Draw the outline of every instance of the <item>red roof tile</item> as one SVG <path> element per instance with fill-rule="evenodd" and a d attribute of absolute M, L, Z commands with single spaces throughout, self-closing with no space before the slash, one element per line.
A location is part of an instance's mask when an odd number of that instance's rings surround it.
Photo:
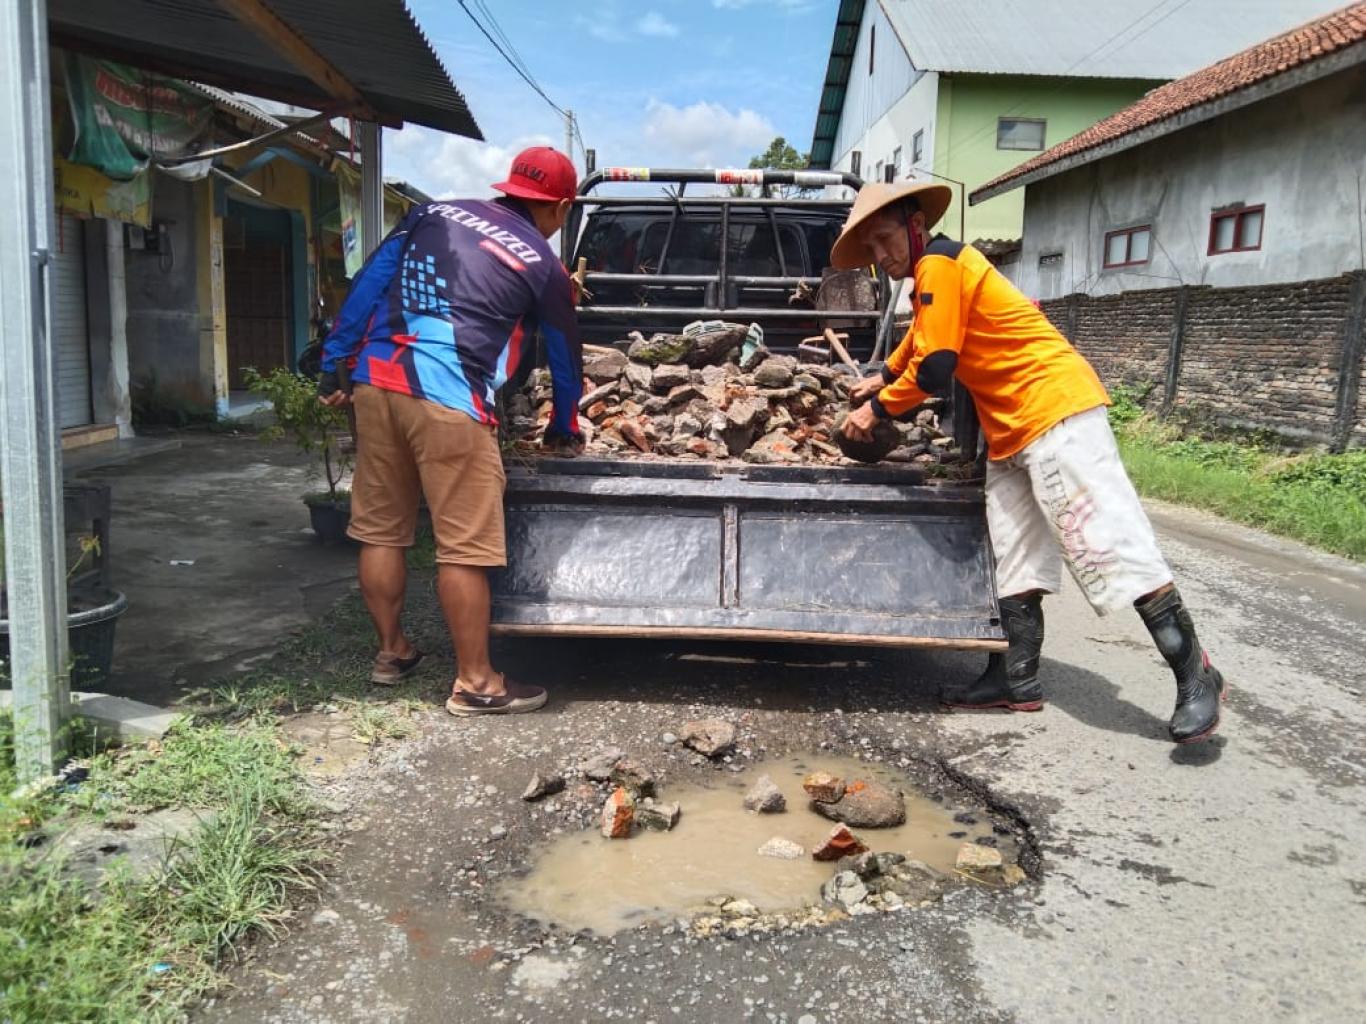
<path fill-rule="evenodd" d="M 1354 4 L 1250 48 L 1206 68 L 1153 90 L 1135 103 L 974 190 L 972 198 L 1075 154 L 1089 150 L 1170 118 L 1189 109 L 1208 103 L 1366 40 L 1366 2 Z"/>

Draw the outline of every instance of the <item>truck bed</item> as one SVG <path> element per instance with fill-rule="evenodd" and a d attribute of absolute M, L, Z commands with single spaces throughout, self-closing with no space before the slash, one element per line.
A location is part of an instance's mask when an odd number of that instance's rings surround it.
<path fill-rule="evenodd" d="M 506 498 L 509 566 L 493 575 L 493 633 L 516 634 L 759 640 L 995 650 L 1005 649 L 995 598 L 994 574 L 980 485 L 927 482 L 916 466 L 766 466 L 674 460 L 546 459 L 508 466 Z"/>

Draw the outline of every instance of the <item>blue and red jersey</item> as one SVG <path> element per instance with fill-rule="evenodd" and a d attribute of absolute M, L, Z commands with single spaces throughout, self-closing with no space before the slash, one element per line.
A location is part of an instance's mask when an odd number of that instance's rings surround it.
<path fill-rule="evenodd" d="M 347 360 L 352 381 L 424 399 L 463 412 L 480 422 L 495 424 L 495 393 L 516 370 L 540 329 L 553 382 L 554 411 L 546 435 L 579 437 L 577 414 L 582 387 L 582 357 L 569 275 L 520 202 L 508 199 L 436 202 L 415 207 L 382 242 L 357 275 L 324 347 L 323 370 L 334 373 L 339 360 Z"/>

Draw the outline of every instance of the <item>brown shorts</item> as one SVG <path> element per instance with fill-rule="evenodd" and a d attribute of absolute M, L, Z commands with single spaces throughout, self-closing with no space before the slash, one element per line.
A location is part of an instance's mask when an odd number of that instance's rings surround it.
<path fill-rule="evenodd" d="M 438 563 L 475 566 L 506 566 L 503 502 L 505 479 L 494 427 L 480 423 L 465 414 L 428 401 L 362 384 L 354 390 L 358 445 L 349 535 L 360 543 L 384 547 L 407 548 L 414 543 L 420 493 L 425 495 L 432 516 Z"/>

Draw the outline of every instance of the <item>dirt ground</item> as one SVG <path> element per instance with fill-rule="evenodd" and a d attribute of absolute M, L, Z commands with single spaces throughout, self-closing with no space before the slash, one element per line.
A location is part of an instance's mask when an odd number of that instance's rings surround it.
<path fill-rule="evenodd" d="M 1366 807 L 1361 678 L 1353 666 L 1366 646 L 1366 569 L 1184 511 L 1156 507 L 1155 523 L 1205 642 L 1234 687 L 1216 740 L 1178 749 L 1164 739 L 1173 685 L 1135 615 L 1096 619 L 1073 588 L 1049 601 L 1043 679 L 1050 703 L 1039 715 L 943 715 L 933 705 L 939 682 L 979 671 L 981 656 L 831 648 L 546 641 L 497 644 L 504 668 L 552 688 L 552 705 L 535 716 L 457 722 L 438 709 L 454 666 L 425 589 L 415 587 L 416 631 L 436 657 L 404 695 L 426 702 L 413 737 L 366 747 L 316 716 L 300 721 L 313 751 L 306 759 L 335 815 L 335 859 L 327 887 L 279 942 L 260 944 L 233 975 L 234 986 L 196 1014 L 210 1021 L 716 1021 L 825 1022 L 1125 1020 L 1355 1020 L 1366 1001 Z M 1007 892 L 965 887 L 933 907 L 860 918 L 801 933 L 695 940 L 675 926 L 653 926 L 608 940 L 550 933 L 505 913 L 489 893 L 522 870 L 539 840 L 577 822 L 517 798 L 534 768 L 562 766 L 611 743 L 652 764 L 670 783 L 727 770 L 697 765 L 661 738 L 698 713 L 726 717 L 739 726 L 744 764 L 815 747 L 900 763 L 955 801 L 969 784 L 1027 823 L 1042 860 L 1039 878 Z M 122 678 L 130 695 L 168 694 L 268 651 L 350 585 L 351 553 L 315 547 L 304 535 L 298 464 L 252 440 L 214 438 L 117 473 L 115 559 L 134 604 L 119 643 Z M 251 468 L 251 500 L 243 500 L 233 460 Z M 183 553 L 197 565 L 178 577 L 164 561 Z"/>

